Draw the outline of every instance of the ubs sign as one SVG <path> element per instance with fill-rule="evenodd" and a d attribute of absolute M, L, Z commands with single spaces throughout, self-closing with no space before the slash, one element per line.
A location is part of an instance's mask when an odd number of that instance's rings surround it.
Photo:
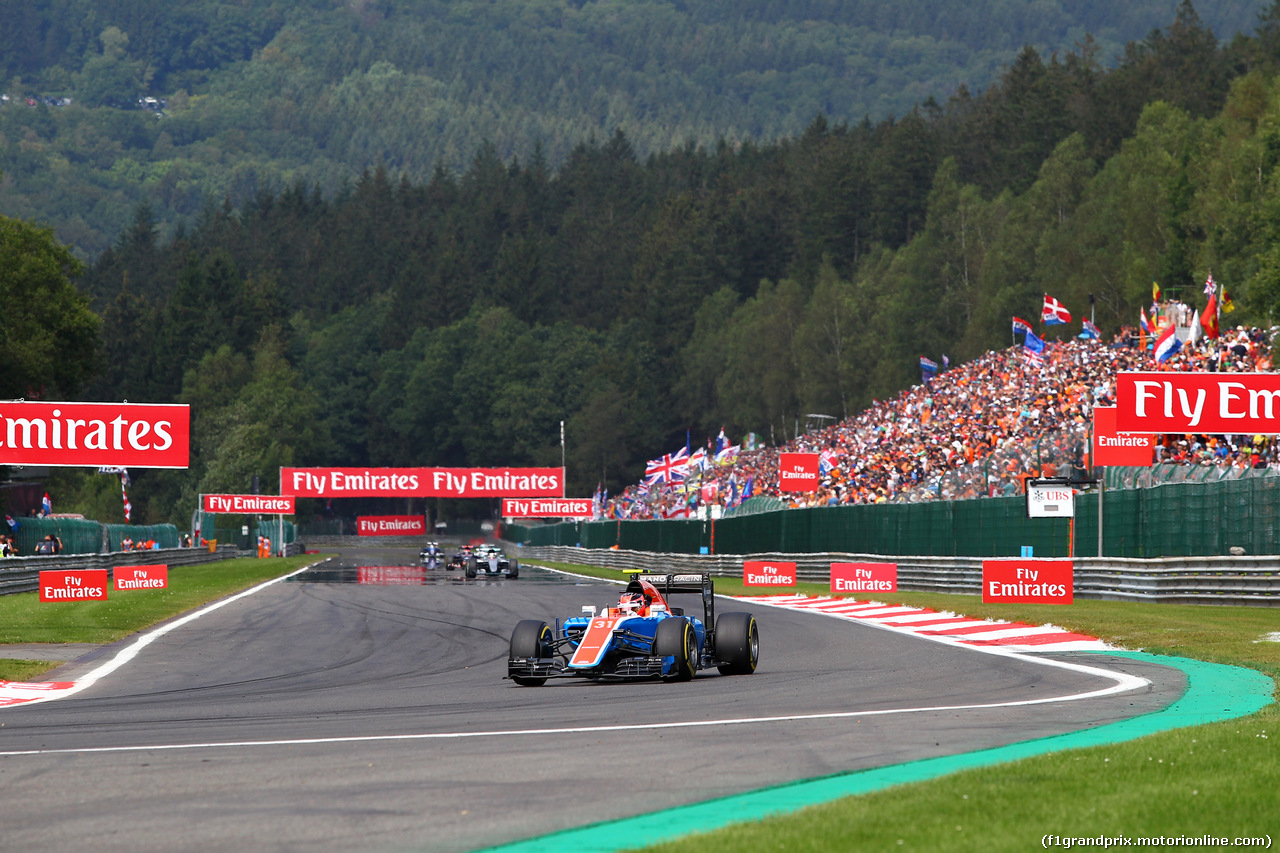
<path fill-rule="evenodd" d="M 1026 496 L 1026 510 L 1028 518 L 1071 518 L 1074 514 L 1074 490 L 1067 484 L 1034 484 L 1028 480 Z"/>

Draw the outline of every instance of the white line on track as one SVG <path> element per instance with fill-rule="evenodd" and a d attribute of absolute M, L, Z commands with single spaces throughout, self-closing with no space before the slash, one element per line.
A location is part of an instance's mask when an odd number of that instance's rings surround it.
<path fill-rule="evenodd" d="M 473 731 L 287 739 L 252 741 L 194 743 L 7 751 L 0 752 L 0 757 L 66 754 L 80 754 L 286 746 L 321 744 L 362 743 L 549 735 L 581 734 L 761 724 L 968 710 L 981 710 L 1030 706 L 1105 697 L 1139 688 L 1149 683 L 1146 679 L 1085 666 L 1052 662 L 1064 668 L 1096 675 L 1115 681 L 1113 686 L 1083 693 L 1037 699 L 995 703 L 787 715 L 676 722 L 513 730 Z"/>
<path fill-rule="evenodd" d="M 228 597 L 174 620 L 140 636 L 132 643 L 122 649 L 110 660 L 76 680 L 70 687 L 52 691 L 47 695 L 27 699 L 19 704 L 4 707 L 24 707 L 34 704 L 59 700 L 75 694 L 84 690 L 130 661 L 144 648 L 162 636 L 205 615 L 314 567 L 322 560 L 287 574 L 270 580 Z"/>
<path fill-rule="evenodd" d="M 750 725 L 969 710 L 985 710 L 1050 704 L 1107 697 L 1143 688 L 1151 684 L 1147 679 L 1096 667 L 1038 657 L 1000 648 L 958 646 L 980 653 L 1005 657 L 1094 676 L 1115 682 L 1109 687 L 1080 693 L 1043 698 L 996 703 L 835 712 L 674 722 L 511 730 L 468 731 L 222 742 L 200 742 L 127 746 L 1 751 L 0 757 L 242 748 L 359 743 L 395 742 L 481 738 L 591 734 L 617 732 Z M 96 680 L 131 659 L 141 647 L 158 636 L 208 612 L 309 568 L 305 568 L 258 586 L 189 615 L 143 637 L 122 652 L 109 664 L 89 674 Z M 545 570 L 596 581 L 614 581 L 552 569 Z M 906 631 L 864 622 L 875 627 L 900 633 Z"/>

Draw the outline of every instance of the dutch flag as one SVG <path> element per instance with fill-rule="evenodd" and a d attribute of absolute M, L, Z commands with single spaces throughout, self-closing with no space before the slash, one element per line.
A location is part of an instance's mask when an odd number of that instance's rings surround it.
<path fill-rule="evenodd" d="M 1157 362 L 1162 363 L 1166 362 L 1181 349 L 1182 343 L 1175 335 L 1175 326 L 1171 323 L 1156 341 L 1154 352 Z"/>

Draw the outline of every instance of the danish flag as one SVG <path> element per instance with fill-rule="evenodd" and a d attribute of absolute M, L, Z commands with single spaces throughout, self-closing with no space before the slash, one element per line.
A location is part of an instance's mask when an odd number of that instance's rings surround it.
<path fill-rule="evenodd" d="M 1057 299 L 1045 294 L 1042 311 L 1042 322 L 1048 325 L 1068 324 L 1071 320 L 1071 315 Z"/>

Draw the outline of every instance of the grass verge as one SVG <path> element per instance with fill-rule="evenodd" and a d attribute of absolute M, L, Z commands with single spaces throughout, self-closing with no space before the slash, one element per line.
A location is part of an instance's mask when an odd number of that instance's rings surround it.
<path fill-rule="evenodd" d="M 172 567 L 166 589 L 111 592 L 107 601 L 95 602 L 40 603 L 36 592 L 0 596 L 0 654 L 4 653 L 4 644 L 29 643 L 110 643 L 202 605 L 287 573 L 322 558 L 315 555 L 265 560 L 242 558 L 197 565 Z M 50 662 L 0 659 L 0 681 L 28 681 L 58 665 Z"/>
<path fill-rule="evenodd" d="M 1002 765 L 971 770 L 814 806 L 785 815 L 747 822 L 643 849 L 668 853 L 762 850 L 813 851 L 850 850 L 966 850 L 1023 851 L 1039 845 L 1046 834 L 1073 838 L 1178 836 L 1227 838 L 1267 836 L 1280 843 L 1280 706 L 1273 704 L 1249 717 L 1155 734 L 1120 744 L 1062 751 Z M 982 604 L 980 596 L 901 592 L 874 599 L 978 617 L 1051 624 L 1099 637 L 1117 646 L 1255 669 L 1280 682 L 1280 644 L 1260 639 L 1280 629 L 1280 609 L 1201 606 L 1079 600 L 1070 606 Z M 625 573 L 592 567 L 539 563 L 602 578 L 620 579 Z M 716 591 L 729 595 L 760 592 L 729 578 L 716 580 Z M 797 584 L 793 591 L 830 595 L 825 584 Z"/>

